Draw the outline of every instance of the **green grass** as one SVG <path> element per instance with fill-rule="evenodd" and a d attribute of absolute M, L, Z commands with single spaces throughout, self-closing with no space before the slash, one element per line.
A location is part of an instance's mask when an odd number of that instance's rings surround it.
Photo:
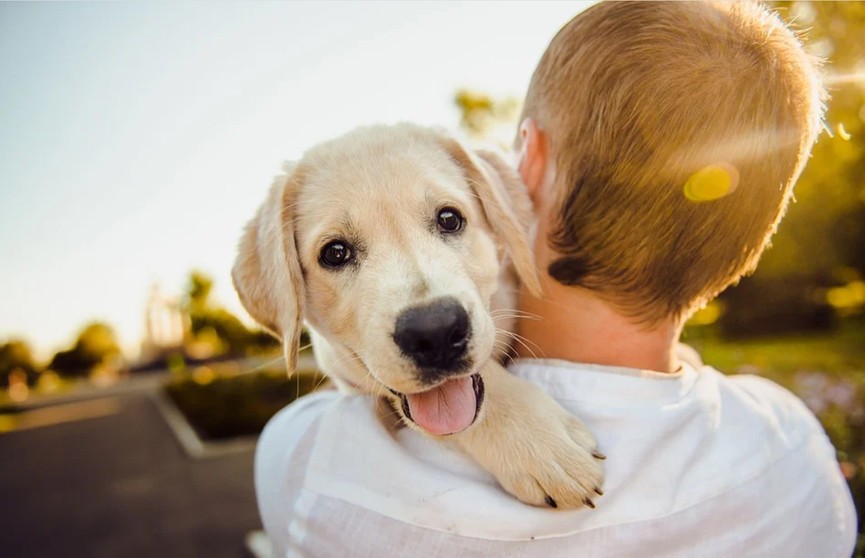
<path fill-rule="evenodd" d="M 818 334 L 807 334 L 733 341 L 724 341 L 713 330 L 703 327 L 687 328 L 682 340 L 699 351 L 704 362 L 726 373 L 738 373 L 743 372 L 765 374 L 774 378 L 798 372 L 814 371 L 836 376 L 862 377 L 865 373 L 865 319 L 843 321 L 836 331 Z"/>

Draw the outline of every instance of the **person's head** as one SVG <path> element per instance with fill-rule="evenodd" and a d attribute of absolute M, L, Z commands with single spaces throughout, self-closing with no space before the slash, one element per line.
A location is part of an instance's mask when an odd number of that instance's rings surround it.
<path fill-rule="evenodd" d="M 614 2 L 595 5 L 571 20 L 554 38 L 536 68 L 527 94 L 517 146 L 521 151 L 521 173 L 537 204 L 542 198 L 541 219 L 547 219 L 549 261 L 538 261 L 559 284 L 588 288 L 627 316 L 648 324 L 671 317 L 682 319 L 753 269 L 783 213 L 821 125 L 823 93 L 814 65 L 796 38 L 773 13 L 754 3 Z"/>

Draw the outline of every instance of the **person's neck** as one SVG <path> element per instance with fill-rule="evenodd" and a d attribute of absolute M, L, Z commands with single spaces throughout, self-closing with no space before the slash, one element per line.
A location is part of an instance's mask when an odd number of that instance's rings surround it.
<path fill-rule="evenodd" d="M 615 311 L 614 307 L 585 288 L 563 286 L 541 271 L 541 281 L 546 296 L 542 299 L 536 298 L 524 290 L 520 292 L 518 308 L 532 317 L 518 319 L 517 332 L 524 340 L 515 344 L 517 353 L 521 357 L 553 358 L 576 362 L 650 370 L 672 373 L 680 367 L 675 350 L 681 331 L 679 320 L 669 319 L 650 326 L 641 325 Z"/>

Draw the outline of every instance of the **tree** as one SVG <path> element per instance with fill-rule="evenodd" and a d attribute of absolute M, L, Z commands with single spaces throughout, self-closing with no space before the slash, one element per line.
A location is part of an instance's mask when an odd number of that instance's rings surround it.
<path fill-rule="evenodd" d="M 31 348 L 24 340 L 14 339 L 0 345 L 0 387 L 5 388 L 9 387 L 9 380 L 11 375 L 16 371 L 20 374 L 24 374 L 29 385 L 34 385 L 38 377 L 38 367 L 32 354 Z"/>
<path fill-rule="evenodd" d="M 56 353 L 48 367 L 60 375 L 86 377 L 98 366 L 108 364 L 122 355 L 113 330 L 108 324 L 100 322 L 94 322 L 85 326 L 79 334 L 75 343 L 72 348 Z"/>
<path fill-rule="evenodd" d="M 865 2 L 801 2 L 779 1 L 770 3 L 794 28 L 805 29 L 807 49 L 813 54 L 825 59 L 825 80 L 831 97 L 827 104 L 826 123 L 827 129 L 818 140 L 812 157 L 795 188 L 796 203 L 792 204 L 770 251 L 766 255 L 757 275 L 767 276 L 796 272 L 805 269 L 835 273 L 841 268 L 853 268 L 860 278 L 865 275 L 865 186 L 862 181 L 865 171 L 865 78 L 862 39 L 865 34 Z"/>
<path fill-rule="evenodd" d="M 476 140 L 497 142 L 503 146 L 509 145 L 513 138 L 516 131 L 516 120 L 519 114 L 521 103 L 517 98 L 509 97 L 497 99 L 485 93 L 466 89 L 460 89 L 455 94 L 453 100 L 460 113 L 460 127 Z"/>
<path fill-rule="evenodd" d="M 279 346 L 277 341 L 261 331 L 251 331 L 234 315 L 211 300 L 213 280 L 201 271 L 193 270 L 189 276 L 182 308 L 188 313 L 190 320 L 191 343 L 208 345 L 208 351 L 215 355 L 238 356 L 275 349 Z"/>
<path fill-rule="evenodd" d="M 191 271 L 188 281 L 186 299 L 189 310 L 201 312 L 206 310 L 211 305 L 210 297 L 213 287 L 213 280 L 209 276 L 198 270 Z"/>

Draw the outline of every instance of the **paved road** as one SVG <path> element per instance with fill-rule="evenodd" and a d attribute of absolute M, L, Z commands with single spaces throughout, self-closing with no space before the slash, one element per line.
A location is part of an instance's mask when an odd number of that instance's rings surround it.
<path fill-rule="evenodd" d="M 259 525 L 252 484 L 252 451 L 205 459 L 190 459 L 184 454 L 147 392 L 135 392 L 55 407 L 59 411 L 71 409 L 80 419 L 48 425 L 0 435 L 0 555 L 7 557 L 57 556 L 62 557 L 247 557 L 242 537 Z"/>

